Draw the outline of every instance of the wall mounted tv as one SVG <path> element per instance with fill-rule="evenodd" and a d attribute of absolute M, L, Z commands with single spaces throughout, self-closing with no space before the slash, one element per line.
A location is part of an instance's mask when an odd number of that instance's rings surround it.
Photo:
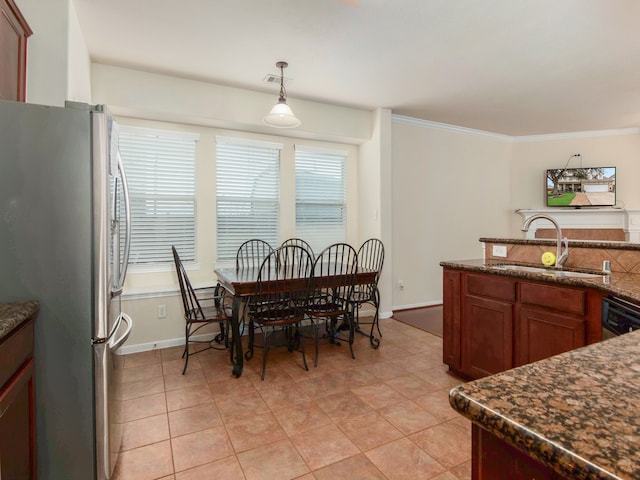
<path fill-rule="evenodd" d="M 616 202 L 616 167 L 590 167 L 588 168 L 574 168 L 552 169 L 546 170 L 546 207 L 554 207 L 582 208 L 587 207 L 613 207 Z"/>

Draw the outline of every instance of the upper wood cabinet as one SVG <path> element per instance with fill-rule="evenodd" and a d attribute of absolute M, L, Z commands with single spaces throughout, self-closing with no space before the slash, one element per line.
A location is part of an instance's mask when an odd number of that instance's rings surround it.
<path fill-rule="evenodd" d="M 26 73 L 27 39 L 32 33 L 32 31 L 13 0 L 0 0 L 0 98 L 24 102 L 26 98 Z"/>

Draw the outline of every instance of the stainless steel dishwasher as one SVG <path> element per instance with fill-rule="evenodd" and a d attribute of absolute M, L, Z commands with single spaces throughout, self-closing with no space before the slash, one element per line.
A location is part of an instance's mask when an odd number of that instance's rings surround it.
<path fill-rule="evenodd" d="M 604 340 L 640 329 L 640 306 L 613 296 L 608 296 L 603 299 L 602 304 L 602 340 Z"/>

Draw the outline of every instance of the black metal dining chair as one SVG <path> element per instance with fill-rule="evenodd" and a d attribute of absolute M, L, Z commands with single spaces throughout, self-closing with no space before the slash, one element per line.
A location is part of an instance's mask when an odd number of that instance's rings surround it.
<path fill-rule="evenodd" d="M 370 342 L 373 348 L 378 348 L 380 344 L 380 339 L 374 336 L 374 329 L 377 329 L 378 335 L 382 337 L 379 325 L 379 317 L 380 295 L 378 287 L 378 283 L 383 265 L 385 252 L 383 242 L 376 238 L 371 238 L 364 242 L 359 249 L 357 254 L 359 271 L 376 271 L 374 283 L 362 285 L 355 285 L 350 301 L 353 307 L 355 314 L 355 325 L 356 331 L 369 336 Z M 362 322 L 359 316 L 360 308 L 366 304 L 372 305 L 375 309 L 373 318 L 371 322 Z M 372 325 L 369 333 L 362 330 L 362 325 Z"/>
<path fill-rule="evenodd" d="M 259 239 L 252 239 L 247 241 L 246 241 L 238 248 L 236 256 L 236 268 L 259 268 L 265 258 L 274 251 L 273 247 L 266 241 Z"/>
<path fill-rule="evenodd" d="M 294 237 L 286 240 L 282 242 L 281 246 L 292 245 L 296 245 L 301 247 L 305 249 L 311 256 L 312 260 L 315 260 L 315 256 L 314 252 L 309 243 L 304 240 L 299 238 Z"/>
<path fill-rule="evenodd" d="M 357 272 L 357 252 L 353 247 L 345 243 L 336 243 L 324 249 L 316 258 L 314 264 L 314 276 L 312 282 L 312 292 L 310 296 L 306 312 L 314 327 L 315 347 L 315 358 L 314 365 L 318 366 L 320 330 L 324 329 L 323 336 L 327 337 L 330 343 L 340 345 L 340 341 L 347 341 L 349 345 L 351 356 L 355 359 L 353 348 L 355 325 L 350 301 L 352 296 L 354 279 Z M 348 338 L 342 337 L 339 321 L 347 327 Z M 329 286 L 323 282 L 328 281 L 334 285 Z"/>
<path fill-rule="evenodd" d="M 193 288 L 176 248 L 172 245 L 172 250 L 183 304 L 185 325 L 185 345 L 182 357 L 185 361 L 182 374 L 185 375 L 188 365 L 189 357 L 193 355 L 209 349 L 220 350 L 230 349 L 229 334 L 229 323 L 231 319 L 231 309 L 225 304 L 224 291 L 218 284 L 214 289 L 213 293 L 210 292 L 211 288 Z M 201 328 L 217 323 L 221 331 L 210 340 L 196 340 L 192 338 Z M 190 345 L 207 344 L 205 348 L 191 351 Z M 205 293 L 206 289 L 210 293 Z"/>
<path fill-rule="evenodd" d="M 301 330 L 301 323 L 305 318 L 305 310 L 308 299 L 313 269 L 313 263 L 310 255 L 304 248 L 294 245 L 287 245 L 275 250 L 265 258 L 260 267 L 257 279 L 256 294 L 250 298 L 248 312 L 251 322 L 249 334 L 249 348 L 245 357 L 248 359 L 252 358 L 254 347 L 263 348 L 263 356 L 261 377 L 264 381 L 268 351 L 272 348 L 286 346 L 291 351 L 295 350 L 301 352 L 305 370 L 308 370 L 304 346 L 304 336 Z M 253 325 L 262 331 L 262 342 L 256 343 Z"/>

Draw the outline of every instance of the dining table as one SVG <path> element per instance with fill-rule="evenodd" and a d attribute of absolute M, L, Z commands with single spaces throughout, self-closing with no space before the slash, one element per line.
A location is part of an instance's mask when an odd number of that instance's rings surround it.
<path fill-rule="evenodd" d="M 259 267 L 224 267 L 213 269 L 219 284 L 232 298 L 232 316 L 231 321 L 232 339 L 231 350 L 232 372 L 235 377 L 241 377 L 243 369 L 244 358 L 240 328 L 244 315 L 244 307 L 251 296 L 257 293 Z M 356 285 L 375 284 L 376 270 L 359 269 L 354 276 L 329 274 L 313 276 L 313 289 L 319 289 L 335 288 L 350 283 Z M 309 279 L 301 278 L 297 283 L 295 278 L 282 282 L 273 279 L 276 288 L 284 292 L 296 290 L 303 287 Z"/>

